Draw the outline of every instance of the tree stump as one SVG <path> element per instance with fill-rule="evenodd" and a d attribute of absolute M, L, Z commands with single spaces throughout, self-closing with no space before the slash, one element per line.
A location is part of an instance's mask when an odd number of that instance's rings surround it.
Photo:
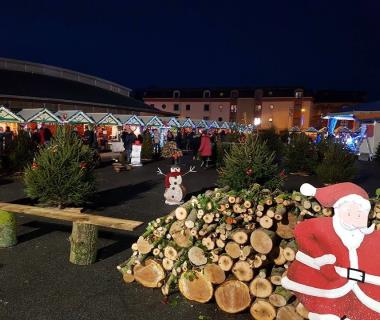
<path fill-rule="evenodd" d="M 0 248 L 4 248 L 8 247 L 13 246 L 17 243 L 16 230 L 16 220 L 14 214 L 3 210 L 0 210 Z"/>
<path fill-rule="evenodd" d="M 98 228 L 93 225 L 73 222 L 73 226 L 72 233 L 70 237 L 71 248 L 70 255 L 70 262 L 74 264 L 81 265 L 89 265 L 95 262 L 96 258 L 97 250 L 97 244 Z"/>

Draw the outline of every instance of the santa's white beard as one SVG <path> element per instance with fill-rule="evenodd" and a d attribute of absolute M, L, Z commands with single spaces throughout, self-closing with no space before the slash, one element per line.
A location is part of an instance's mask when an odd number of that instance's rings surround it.
<path fill-rule="evenodd" d="M 358 228 L 354 226 L 345 224 L 342 222 L 338 214 L 333 216 L 333 226 L 335 231 L 346 247 L 350 249 L 357 249 L 363 241 L 365 235 L 371 234 L 374 230 L 374 225 L 370 226 L 371 227 Z"/>

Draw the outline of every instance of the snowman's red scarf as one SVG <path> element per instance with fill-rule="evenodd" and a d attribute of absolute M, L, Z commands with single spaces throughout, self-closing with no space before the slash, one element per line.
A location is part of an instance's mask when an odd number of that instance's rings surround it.
<path fill-rule="evenodd" d="M 183 175 L 179 172 L 172 172 L 168 173 L 165 177 L 165 188 L 169 188 L 170 186 L 169 178 L 171 177 L 175 177 Z"/>

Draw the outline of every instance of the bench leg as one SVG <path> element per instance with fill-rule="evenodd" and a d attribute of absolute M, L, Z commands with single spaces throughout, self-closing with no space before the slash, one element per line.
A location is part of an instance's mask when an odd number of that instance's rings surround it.
<path fill-rule="evenodd" d="M 12 213 L 6 211 L 0 210 L 0 248 L 5 248 L 13 246 L 17 243 L 16 230 L 16 222 L 15 215 Z"/>
<path fill-rule="evenodd" d="M 74 264 L 81 265 L 89 265 L 95 262 L 96 258 L 97 250 L 97 246 L 98 228 L 93 225 L 73 222 L 73 226 L 72 233 L 70 237 L 71 248 L 70 253 L 70 262 Z"/>

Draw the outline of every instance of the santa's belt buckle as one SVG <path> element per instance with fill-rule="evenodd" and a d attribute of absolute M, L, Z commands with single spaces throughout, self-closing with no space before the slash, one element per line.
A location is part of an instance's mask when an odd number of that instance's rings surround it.
<path fill-rule="evenodd" d="M 358 281 L 364 283 L 365 281 L 365 272 L 361 271 L 362 270 L 352 268 L 348 268 L 347 271 L 347 279 L 352 280 Z"/>

